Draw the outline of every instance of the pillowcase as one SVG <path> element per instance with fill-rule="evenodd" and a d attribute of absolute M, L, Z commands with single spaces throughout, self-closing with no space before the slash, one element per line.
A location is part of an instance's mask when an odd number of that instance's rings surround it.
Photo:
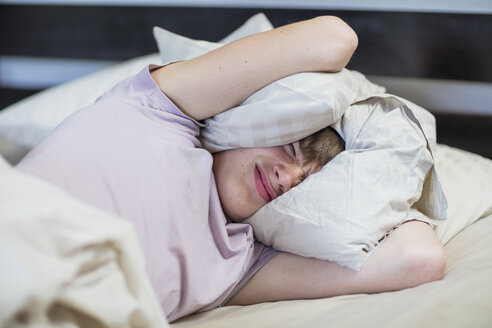
<path fill-rule="evenodd" d="M 2 147 L 0 149 L 10 149 L 20 146 L 21 153 L 25 153 L 41 142 L 61 121 L 79 109 L 89 105 L 123 79 L 139 72 L 144 66 L 161 62 L 158 52 L 132 59 L 72 81 L 48 89 L 20 101 L 6 108 L 0 112 L 0 135 L 3 139 L 4 145 L 8 142 L 13 144 Z M 211 49 L 214 44 L 203 41 L 195 43 L 186 38 L 156 27 L 154 31 L 159 46 L 167 55 L 163 57 L 162 63 L 168 63 L 178 56 L 183 60 L 191 52 L 195 56 Z M 248 35 L 264 31 L 272 28 L 270 23 L 263 14 L 257 14 L 249 19 L 241 26 L 219 42 L 226 43 Z M 19 156 L 17 151 L 13 159 L 17 160 Z M 187 44 L 183 48 L 183 43 Z"/>
<path fill-rule="evenodd" d="M 341 119 L 332 125 L 346 141 L 346 150 L 338 155 L 319 172 L 310 176 L 301 184 L 267 204 L 246 221 L 253 225 L 257 239 L 277 249 L 305 256 L 329 260 L 358 271 L 388 233 L 407 220 L 417 219 L 436 225 L 446 218 L 446 201 L 433 167 L 434 162 L 432 149 L 436 146 L 433 128 L 434 118 L 423 109 L 411 103 L 390 95 L 380 95 L 350 106 Z M 294 134 L 289 142 L 297 139 Z"/>
<path fill-rule="evenodd" d="M 284 78 L 264 87 L 252 95 L 239 106 L 206 120 L 207 128 L 202 130 L 201 136 L 204 147 L 213 152 L 240 147 L 276 146 L 291 143 L 293 136 L 297 140 L 307 136 L 339 120 L 349 105 L 361 100 L 365 99 L 371 95 L 384 93 L 385 89 L 370 82 L 359 72 L 344 69 L 338 73 L 301 73 Z"/>

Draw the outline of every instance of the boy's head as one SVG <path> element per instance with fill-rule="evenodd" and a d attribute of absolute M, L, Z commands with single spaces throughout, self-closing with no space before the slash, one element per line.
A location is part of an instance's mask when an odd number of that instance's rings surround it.
<path fill-rule="evenodd" d="M 241 148 L 224 151 L 214 154 L 213 170 L 221 203 L 225 214 L 234 221 L 239 222 L 253 214 L 268 202 L 294 187 L 311 174 L 317 172 L 328 162 L 344 149 L 345 143 L 334 129 L 327 127 L 297 142 L 283 146 L 256 148 Z"/>

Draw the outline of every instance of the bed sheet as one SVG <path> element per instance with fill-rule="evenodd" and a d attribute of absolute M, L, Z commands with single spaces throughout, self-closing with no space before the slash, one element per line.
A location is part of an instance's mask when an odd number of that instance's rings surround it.
<path fill-rule="evenodd" d="M 191 316 L 174 323 L 170 327 L 179 328 L 208 327 L 246 327 L 281 327 L 285 328 L 294 327 L 377 327 L 449 327 L 492 327 L 492 214 L 470 226 L 460 233 L 446 245 L 448 260 L 447 272 L 443 280 L 400 291 L 369 295 L 352 295 L 316 300 L 301 300 L 259 304 L 250 306 L 230 306 Z"/>

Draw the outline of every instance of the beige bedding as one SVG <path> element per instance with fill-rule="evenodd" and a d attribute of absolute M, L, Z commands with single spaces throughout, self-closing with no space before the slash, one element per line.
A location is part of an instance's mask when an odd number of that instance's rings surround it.
<path fill-rule="evenodd" d="M 439 227 L 437 231 L 439 237 L 445 243 L 448 259 L 446 274 L 443 280 L 400 291 L 369 295 L 349 295 L 317 300 L 301 300 L 259 304 L 250 306 L 229 306 L 198 314 L 175 322 L 171 326 L 177 328 L 206 327 L 253 327 L 257 328 L 264 327 L 379 327 L 492 327 L 492 161 L 473 154 L 445 146 L 439 145 L 437 151 L 436 166 L 449 202 L 449 220 Z"/>
<path fill-rule="evenodd" d="M 142 259 L 135 237 L 129 225 L 74 200 L 55 188 L 32 178 L 15 173 L 5 162 L 1 161 L 0 170 L 0 287 L 0 326 L 39 327 L 165 327 L 166 323 L 144 273 Z M 170 326 L 180 328 L 195 327 L 421 327 L 492 327 L 492 162 L 479 156 L 444 146 L 437 146 L 437 170 L 450 203 L 449 220 L 438 228 L 437 234 L 445 244 L 448 256 L 448 267 L 443 280 L 400 291 L 371 295 L 353 295 L 314 300 L 302 300 L 220 308 L 181 319 Z"/>
<path fill-rule="evenodd" d="M 447 272 L 443 280 L 400 291 L 371 295 L 350 295 L 318 300 L 302 300 L 260 304 L 251 306 L 230 306 L 199 314 L 183 319 L 170 326 L 177 328 L 204 327 L 233 327 L 237 328 L 246 327 L 281 327 L 285 328 L 292 327 L 367 327 L 413 327 L 492 327 L 492 214 L 467 228 L 447 244 L 448 264 Z"/>
<path fill-rule="evenodd" d="M 167 323 L 145 272 L 143 256 L 132 225 L 74 199 L 60 189 L 36 178 L 17 172 L 0 156 L 0 327 L 144 327 L 167 327 Z"/>

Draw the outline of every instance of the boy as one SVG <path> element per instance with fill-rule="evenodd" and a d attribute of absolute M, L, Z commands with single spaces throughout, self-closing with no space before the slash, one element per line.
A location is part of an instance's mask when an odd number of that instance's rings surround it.
<path fill-rule="evenodd" d="M 251 94 L 267 84 L 286 76 L 305 71 L 337 72 L 346 65 L 357 45 L 357 37 L 350 27 L 336 17 L 318 17 L 239 40 L 195 59 L 175 63 L 159 68 L 152 67 L 122 82 L 92 105 L 76 113 L 60 125 L 53 134 L 25 158 L 19 165 L 19 169 L 50 181 L 83 200 L 133 222 L 147 262 L 147 271 L 157 296 L 169 322 L 196 311 L 207 310 L 223 304 L 251 304 L 260 302 L 293 299 L 326 297 L 343 294 L 379 292 L 404 288 L 441 278 L 445 267 L 445 252 L 428 224 L 414 221 L 405 224 L 392 233 L 369 258 L 360 272 L 355 272 L 332 263 L 274 251 L 255 242 L 250 225 L 237 223 L 253 213 L 270 200 L 301 182 L 303 178 L 319 169 L 322 162 L 305 158 L 314 155 L 303 151 L 304 141 L 277 147 L 227 150 L 212 156 L 202 148 L 197 138 L 202 120 L 239 104 Z"/>

